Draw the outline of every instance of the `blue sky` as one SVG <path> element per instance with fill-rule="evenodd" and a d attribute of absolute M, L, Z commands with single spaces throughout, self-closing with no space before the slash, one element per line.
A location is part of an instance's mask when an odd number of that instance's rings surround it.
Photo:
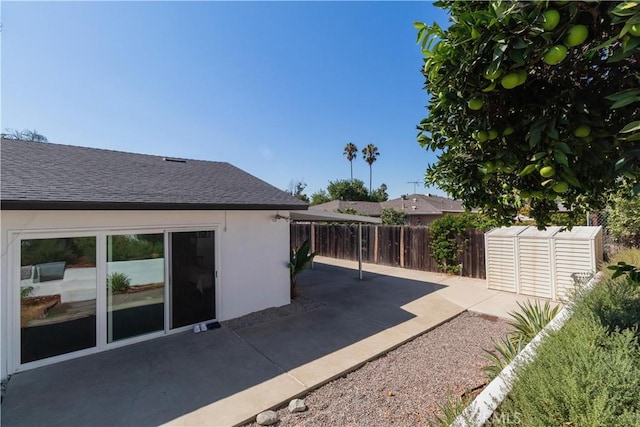
<path fill-rule="evenodd" d="M 349 164 L 342 152 L 347 142 L 354 142 L 360 149 L 373 142 L 382 153 L 373 166 L 373 187 L 386 183 L 391 198 L 414 191 L 409 181 L 423 181 L 424 171 L 436 156 L 417 145 L 415 125 L 426 115 L 427 96 L 420 71 L 422 60 L 413 21 L 446 23 L 447 15 L 427 2 L 1 2 L 2 129 L 36 129 L 52 142 L 178 157 L 227 161 L 278 187 L 286 189 L 291 181 L 304 180 L 307 195 L 326 187 L 330 180 L 349 178 Z M 354 162 L 354 177 L 369 183 L 369 168 L 360 155 Z M 442 193 L 435 189 L 426 189 L 419 185 L 417 191 Z"/>

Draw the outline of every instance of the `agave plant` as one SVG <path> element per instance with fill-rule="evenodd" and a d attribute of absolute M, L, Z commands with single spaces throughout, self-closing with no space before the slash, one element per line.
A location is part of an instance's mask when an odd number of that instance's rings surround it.
<path fill-rule="evenodd" d="M 437 421 L 431 425 L 436 426 L 447 427 L 451 425 L 471 402 L 471 398 L 460 396 L 455 396 L 449 391 L 445 403 L 437 403 L 439 414 L 435 415 Z"/>
<path fill-rule="evenodd" d="M 498 376 L 503 369 L 514 360 L 514 359 L 527 344 L 522 340 L 514 341 L 511 338 L 503 339 L 499 342 L 494 342 L 494 351 L 485 350 L 485 355 L 489 361 L 489 365 L 482 368 L 483 371 L 491 381 Z"/>
<path fill-rule="evenodd" d="M 290 261 L 289 265 L 290 269 L 290 290 L 291 298 L 293 299 L 297 297 L 296 276 L 307 268 L 317 253 L 310 253 L 310 242 L 307 238 L 297 250 L 291 248 L 290 253 Z"/>
<path fill-rule="evenodd" d="M 547 300 L 542 307 L 539 301 L 532 303 L 528 300 L 523 304 L 517 303 L 521 310 L 508 313 L 514 320 L 508 322 L 515 330 L 509 334 L 510 338 L 513 342 L 523 341 L 528 344 L 557 314 L 559 310 L 559 306 L 552 307 Z"/>
<path fill-rule="evenodd" d="M 559 310 L 559 306 L 551 307 L 548 301 L 542 307 L 539 301 L 532 303 L 528 300 L 523 304 L 518 303 L 520 310 L 508 313 L 514 319 L 507 323 L 515 329 L 499 342 L 494 343 L 494 351 L 485 350 L 485 355 L 489 360 L 489 365 L 485 366 L 483 370 L 490 380 L 496 377 L 545 326 L 555 317 Z"/>

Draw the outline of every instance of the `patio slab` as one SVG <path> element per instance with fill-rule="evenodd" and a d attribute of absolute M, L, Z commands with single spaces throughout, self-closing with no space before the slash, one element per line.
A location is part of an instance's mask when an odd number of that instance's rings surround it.
<path fill-rule="evenodd" d="M 512 296 L 482 288 L 482 281 L 366 264 L 364 280 L 358 280 L 357 263 L 318 258 L 314 270 L 304 272 L 299 279 L 300 296 L 323 303 L 319 308 L 235 331 L 225 327 L 198 334 L 181 333 L 16 374 L 10 380 L 2 406 L 1 419 L 2 426 L 45 425 L 59 426 L 130 425 L 225 426 L 242 424 L 264 410 L 278 406 L 354 369 L 469 309 L 500 313 L 513 308 Z"/>

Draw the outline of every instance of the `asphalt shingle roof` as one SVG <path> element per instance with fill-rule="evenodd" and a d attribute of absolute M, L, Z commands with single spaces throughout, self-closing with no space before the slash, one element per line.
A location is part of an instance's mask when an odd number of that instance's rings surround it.
<path fill-rule="evenodd" d="M 306 210 L 307 205 L 289 194 L 261 180 L 226 162 L 174 159 L 180 161 L 169 161 L 160 156 L 138 154 L 48 143 L 20 141 L 1 139 L 0 196 L 3 209 L 143 209 L 147 210 L 186 209 L 225 209 L 256 210 L 261 209 Z"/>
<path fill-rule="evenodd" d="M 387 201 L 382 203 L 383 207 L 391 207 L 397 210 L 406 211 L 408 215 L 441 214 L 451 212 L 464 212 L 465 209 L 461 201 L 434 195 L 414 194 L 408 196 L 404 199 L 400 198 Z"/>
<path fill-rule="evenodd" d="M 380 216 L 383 208 L 391 208 L 405 212 L 409 215 L 440 215 L 446 213 L 456 212 L 457 213 L 466 211 L 461 201 L 433 195 L 413 194 L 404 198 L 400 198 L 389 200 L 384 202 L 340 201 L 333 201 L 309 207 L 313 210 L 335 211 L 349 208 L 357 211 L 365 215 L 374 216 Z"/>
<path fill-rule="evenodd" d="M 339 210 L 354 210 L 361 214 L 369 216 L 381 216 L 381 206 L 379 202 L 356 201 L 349 201 L 335 200 L 330 202 L 308 207 L 312 210 L 320 210 L 332 212 L 336 212 Z"/>

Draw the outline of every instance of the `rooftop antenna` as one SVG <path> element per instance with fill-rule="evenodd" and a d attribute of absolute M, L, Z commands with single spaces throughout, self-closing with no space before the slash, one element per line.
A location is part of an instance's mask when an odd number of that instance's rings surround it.
<path fill-rule="evenodd" d="M 413 184 L 414 186 L 413 194 L 416 194 L 416 186 L 420 184 L 420 182 L 418 181 L 410 181 L 406 183 Z"/>

